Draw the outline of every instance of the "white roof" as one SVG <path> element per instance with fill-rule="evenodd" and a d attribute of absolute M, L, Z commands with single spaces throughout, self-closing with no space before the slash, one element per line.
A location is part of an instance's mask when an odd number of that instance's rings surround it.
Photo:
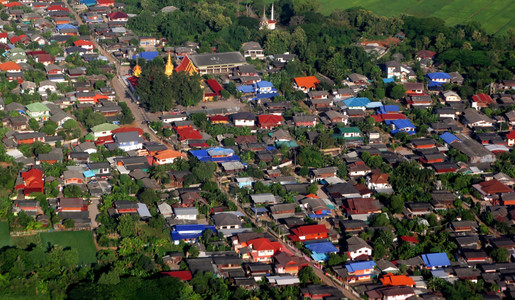
<path fill-rule="evenodd" d="M 151 214 L 147 206 L 143 203 L 137 203 L 138 207 L 137 211 L 140 217 L 151 217 Z"/>
<path fill-rule="evenodd" d="M 16 149 L 12 150 L 6 152 L 7 155 L 12 157 L 16 159 L 24 157 L 24 156 L 21 151 L 20 151 Z"/>

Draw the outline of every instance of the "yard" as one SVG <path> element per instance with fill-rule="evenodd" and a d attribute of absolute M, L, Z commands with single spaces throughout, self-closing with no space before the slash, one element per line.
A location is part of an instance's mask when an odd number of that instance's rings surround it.
<path fill-rule="evenodd" d="M 64 232 L 60 232 L 42 233 L 40 235 L 41 244 L 46 246 L 49 242 L 51 245 L 56 244 L 63 247 L 69 247 L 73 249 L 77 249 L 79 256 L 79 262 L 82 264 L 90 264 L 96 262 L 96 250 L 93 239 L 93 235 L 91 231 L 68 231 Z"/>
<path fill-rule="evenodd" d="M 10 246 L 11 244 L 11 239 L 9 231 L 9 226 L 7 222 L 0 222 L 0 248 L 4 247 L 5 246 Z"/>
<path fill-rule="evenodd" d="M 390 16 L 404 14 L 413 15 L 419 17 L 437 17 L 442 19 L 450 26 L 471 21 L 479 21 L 488 33 L 506 33 L 509 28 L 515 28 L 515 19 L 511 16 L 515 15 L 515 1 L 493 0 L 420 0 L 416 1 L 398 0 L 383 1 L 379 0 L 319 0 L 321 13 L 330 14 L 335 8 L 345 9 L 353 7 L 361 7 L 371 10 L 380 15 Z"/>

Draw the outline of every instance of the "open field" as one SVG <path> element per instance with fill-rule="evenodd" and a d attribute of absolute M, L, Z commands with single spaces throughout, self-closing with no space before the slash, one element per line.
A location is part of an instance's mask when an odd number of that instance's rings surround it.
<path fill-rule="evenodd" d="M 317 0 L 320 4 L 320 11 L 325 14 L 330 14 L 335 8 L 345 9 L 353 7 L 362 7 L 373 11 L 379 15 L 390 16 L 404 14 L 413 15 L 419 17 L 437 17 L 443 19 L 447 25 L 451 26 L 472 21 L 479 21 L 488 33 L 504 33 L 510 28 L 515 28 L 515 1 L 497 0 L 392 0 L 388 1 L 374 0 Z"/>
<path fill-rule="evenodd" d="M 96 250 L 93 239 L 93 235 L 91 231 L 68 231 L 66 232 L 61 232 L 41 233 L 40 236 L 41 243 L 44 247 L 48 243 L 52 244 L 56 244 L 66 248 L 69 247 L 78 251 L 79 255 L 79 263 L 84 264 L 90 264 L 96 262 Z"/>
<path fill-rule="evenodd" d="M 0 248 L 4 247 L 5 246 L 10 246 L 11 244 L 11 239 L 9 231 L 9 226 L 7 222 L 0 222 Z"/>

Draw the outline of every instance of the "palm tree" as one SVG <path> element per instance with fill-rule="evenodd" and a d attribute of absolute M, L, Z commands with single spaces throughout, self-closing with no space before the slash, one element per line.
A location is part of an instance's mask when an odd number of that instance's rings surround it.
<path fill-rule="evenodd" d="M 166 170 L 161 166 L 154 166 L 150 171 L 151 177 L 162 184 L 163 184 L 164 180 L 168 178 L 169 178 L 169 176 Z"/>

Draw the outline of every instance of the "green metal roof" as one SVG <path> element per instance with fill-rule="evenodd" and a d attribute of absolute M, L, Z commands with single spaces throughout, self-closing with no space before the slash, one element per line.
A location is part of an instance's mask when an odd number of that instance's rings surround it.
<path fill-rule="evenodd" d="M 27 110 L 30 112 L 49 112 L 50 110 L 45 104 L 38 102 L 34 103 L 33 103 L 26 105 Z"/>
<path fill-rule="evenodd" d="M 360 129 L 357 127 L 340 127 L 339 130 L 342 133 L 361 133 Z"/>
<path fill-rule="evenodd" d="M 111 123 L 105 123 L 98 125 L 91 128 L 91 131 L 94 132 L 99 132 L 110 131 L 119 128 L 119 126 Z"/>

